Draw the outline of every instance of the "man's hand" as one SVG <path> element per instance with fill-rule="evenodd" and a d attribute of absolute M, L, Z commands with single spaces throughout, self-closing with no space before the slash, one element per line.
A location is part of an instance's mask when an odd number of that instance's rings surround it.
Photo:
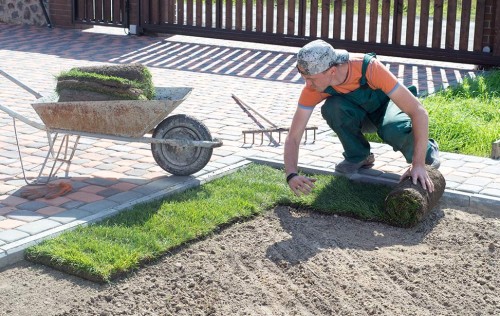
<path fill-rule="evenodd" d="M 313 178 L 304 177 L 306 176 L 297 175 L 292 178 L 288 181 L 288 184 L 291 189 L 295 194 L 295 195 L 300 196 L 301 194 L 306 195 L 308 195 L 315 186 L 314 183 L 317 180 Z"/>
<path fill-rule="evenodd" d="M 434 190 L 434 185 L 429 176 L 425 168 L 425 166 L 412 166 L 414 165 L 410 166 L 408 170 L 401 176 L 400 181 L 402 181 L 408 177 L 409 175 L 412 179 L 412 181 L 415 186 L 419 181 L 423 189 L 427 190 L 432 193 Z"/>

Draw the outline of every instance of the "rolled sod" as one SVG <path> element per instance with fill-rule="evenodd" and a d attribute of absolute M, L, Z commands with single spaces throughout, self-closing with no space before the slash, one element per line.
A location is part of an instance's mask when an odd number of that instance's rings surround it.
<path fill-rule="evenodd" d="M 152 76 L 148 68 L 140 64 L 123 64 L 119 65 L 110 65 L 83 67 L 73 68 L 67 72 L 63 72 L 57 76 L 57 83 L 56 90 L 59 95 L 59 102 L 70 101 L 96 101 L 119 100 L 150 100 L 154 98 L 155 94 L 155 89 L 152 80 Z"/>
<path fill-rule="evenodd" d="M 436 169 L 426 166 L 429 176 L 434 185 L 434 191 L 431 193 L 423 188 L 419 182 L 415 186 L 410 176 L 398 184 L 388 195 L 385 200 L 385 211 L 390 220 L 394 225 L 402 227 L 410 227 L 414 226 L 427 216 L 436 205 L 443 194 L 446 186 L 446 181 L 442 174 Z"/>

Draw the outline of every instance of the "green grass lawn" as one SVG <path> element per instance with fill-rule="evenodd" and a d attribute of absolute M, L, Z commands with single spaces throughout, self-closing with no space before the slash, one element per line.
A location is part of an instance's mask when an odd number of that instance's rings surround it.
<path fill-rule="evenodd" d="M 165 199 L 139 205 L 104 221 L 85 227 L 81 227 L 26 249 L 26 258 L 97 282 L 107 282 L 138 268 L 143 264 L 154 260 L 185 243 L 206 236 L 231 223 L 257 215 L 277 205 L 290 205 L 307 208 L 326 213 L 348 215 L 364 220 L 379 221 L 399 225 L 399 219 L 390 218 L 383 211 L 383 202 L 391 188 L 380 185 L 355 183 L 343 177 L 336 177 L 325 175 L 317 175 L 316 188 L 311 195 L 299 198 L 293 195 L 286 184 L 283 171 L 261 165 L 252 165 L 234 173 L 201 186 L 169 197 Z"/>
<path fill-rule="evenodd" d="M 441 151 L 484 157 L 489 157 L 491 153 L 492 143 L 500 138 L 500 69 L 480 75 L 473 79 L 466 78 L 463 83 L 455 87 L 451 87 L 431 95 L 421 100 L 429 115 L 429 137 L 436 139 L 439 144 Z M 376 134 L 368 134 L 367 139 L 373 142 L 382 142 Z"/>
<path fill-rule="evenodd" d="M 435 138 L 438 142 L 442 151 L 487 157 L 491 155 L 491 144 L 500 138 L 500 70 L 472 79 L 465 79 L 461 85 L 441 91 L 424 99 L 423 104 L 430 116 L 429 128 L 431 137 Z"/>

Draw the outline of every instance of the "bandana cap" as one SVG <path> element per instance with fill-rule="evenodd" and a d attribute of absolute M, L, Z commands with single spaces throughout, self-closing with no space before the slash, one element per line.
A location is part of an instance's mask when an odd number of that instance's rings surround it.
<path fill-rule="evenodd" d="M 297 55 L 297 67 L 300 73 L 306 75 L 314 75 L 322 72 L 338 64 L 346 63 L 349 59 L 349 53 L 345 50 L 339 49 L 335 49 L 328 43 L 322 40 L 316 40 L 307 44 L 300 49 Z"/>

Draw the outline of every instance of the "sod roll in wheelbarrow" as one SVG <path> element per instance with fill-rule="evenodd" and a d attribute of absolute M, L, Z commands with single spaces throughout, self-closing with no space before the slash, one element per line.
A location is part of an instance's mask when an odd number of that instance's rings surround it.
<path fill-rule="evenodd" d="M 434 185 L 434 190 L 432 193 L 423 189 L 420 182 L 414 185 L 410 176 L 398 184 L 388 195 L 385 200 L 385 213 L 389 216 L 390 222 L 397 226 L 404 227 L 410 227 L 414 226 L 427 216 L 436 205 L 443 194 L 446 186 L 446 182 L 442 174 L 436 169 L 426 166 L 427 171 L 430 178 Z"/>
<path fill-rule="evenodd" d="M 140 64 L 122 64 L 118 65 L 112 65 L 81 67 L 73 68 L 68 71 L 60 73 L 57 77 L 56 91 L 59 96 L 59 102 L 82 101 L 134 100 L 150 100 L 154 98 L 155 94 L 155 89 L 152 80 L 152 76 L 148 68 Z"/>

